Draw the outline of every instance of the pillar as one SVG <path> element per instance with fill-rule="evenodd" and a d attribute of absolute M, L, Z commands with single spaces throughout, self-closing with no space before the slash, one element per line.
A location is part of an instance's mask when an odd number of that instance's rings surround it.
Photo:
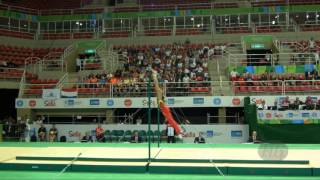
<path fill-rule="evenodd" d="M 218 118 L 219 124 L 226 124 L 226 108 L 225 107 L 220 107 L 222 108 L 219 108 L 218 112 L 219 120 Z"/>
<path fill-rule="evenodd" d="M 21 108 L 17 109 L 17 120 L 19 116 L 21 119 L 22 120 L 30 119 L 32 121 L 36 121 L 36 119 L 35 115 L 32 110 L 33 109 L 28 109 L 24 108 L 26 109 L 19 109 Z"/>
<path fill-rule="evenodd" d="M 114 114 L 114 110 L 112 109 L 107 109 L 106 112 L 106 124 L 114 124 L 115 122 Z"/>

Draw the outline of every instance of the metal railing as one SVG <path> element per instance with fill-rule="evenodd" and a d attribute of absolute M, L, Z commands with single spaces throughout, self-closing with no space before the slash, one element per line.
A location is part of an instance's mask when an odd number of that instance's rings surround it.
<path fill-rule="evenodd" d="M 213 96 L 247 94 L 257 94 L 261 93 L 270 94 L 282 94 L 282 95 L 294 93 L 302 94 L 309 93 L 320 93 L 320 80 L 285 80 L 255 81 L 251 80 L 249 81 L 204 81 L 184 83 L 182 82 L 173 82 L 159 83 L 162 89 L 165 97 L 188 96 Z M 20 89 L 20 94 L 24 97 L 41 97 L 42 93 L 42 89 L 52 89 L 57 88 L 66 91 L 71 90 L 77 92 L 79 97 L 110 97 L 114 98 L 119 97 L 147 97 L 147 83 L 120 83 L 114 84 L 101 82 L 93 83 L 83 83 L 67 82 L 61 81 L 59 85 L 53 84 L 25 84 Z M 154 98 L 157 95 L 153 87 L 151 94 Z M 228 93 L 228 87 L 230 92 Z"/>
<path fill-rule="evenodd" d="M 263 93 L 280 94 L 284 95 L 289 93 L 297 93 L 301 94 L 306 93 L 320 93 L 320 80 L 286 80 L 258 81 L 253 81 L 249 80 L 251 81 L 233 81 L 232 83 L 232 87 L 235 94 L 248 93 Z"/>
<path fill-rule="evenodd" d="M 79 71 L 90 70 L 103 70 L 105 69 L 103 65 L 104 64 L 106 63 L 100 58 L 94 58 L 92 59 L 82 59 L 80 60 L 81 62 L 79 69 Z"/>
<path fill-rule="evenodd" d="M 72 53 L 73 50 L 77 48 L 75 46 L 77 45 L 73 44 L 72 44 L 68 46 L 64 51 L 61 57 L 61 58 L 64 62 L 64 60 L 70 53 Z"/>
<path fill-rule="evenodd" d="M 59 71 L 66 72 L 67 68 L 66 66 L 67 66 L 65 62 L 61 60 L 45 60 L 45 59 L 40 61 L 41 71 Z"/>
<path fill-rule="evenodd" d="M 22 97 L 23 96 L 23 92 L 24 86 L 26 82 L 26 70 L 24 70 L 23 74 L 20 81 L 19 88 L 19 92 L 18 97 Z"/>
<path fill-rule="evenodd" d="M 301 64 L 315 64 L 319 63 L 317 62 L 313 53 L 274 53 L 272 54 L 229 54 L 228 57 L 228 63 L 229 67 L 233 66 L 244 65 L 277 65 L 275 64 L 287 65 L 292 64 L 290 65 Z"/>

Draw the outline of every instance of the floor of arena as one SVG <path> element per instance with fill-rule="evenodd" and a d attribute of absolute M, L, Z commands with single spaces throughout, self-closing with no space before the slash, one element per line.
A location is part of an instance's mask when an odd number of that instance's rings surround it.
<path fill-rule="evenodd" d="M 155 143 L 151 145 L 151 162 L 147 162 L 148 154 L 148 144 L 101 143 L 25 143 L 4 142 L 0 144 L 0 179 L 47 179 L 43 177 L 50 177 L 49 179 L 164 179 L 186 179 L 186 175 L 190 179 L 225 179 L 226 176 L 229 179 L 299 179 L 302 175 L 304 179 L 320 179 L 320 145 L 316 144 L 268 144 L 171 144 L 161 143 L 159 149 Z M 279 161 L 279 157 L 284 158 Z"/>

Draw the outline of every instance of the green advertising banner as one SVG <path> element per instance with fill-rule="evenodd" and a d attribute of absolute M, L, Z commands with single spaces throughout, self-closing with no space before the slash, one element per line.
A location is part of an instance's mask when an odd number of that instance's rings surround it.
<path fill-rule="evenodd" d="M 258 124 L 309 124 L 320 124 L 320 111 L 316 110 L 288 110 L 284 111 L 272 110 L 258 110 L 257 113 L 257 118 Z"/>

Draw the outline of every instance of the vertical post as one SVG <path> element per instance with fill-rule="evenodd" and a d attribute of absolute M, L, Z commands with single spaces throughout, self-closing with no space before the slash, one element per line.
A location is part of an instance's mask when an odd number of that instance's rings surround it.
<path fill-rule="evenodd" d="M 1 143 L 3 139 L 2 138 L 3 130 L 3 126 L 4 125 L 0 124 L 0 141 Z"/>
<path fill-rule="evenodd" d="M 151 162 L 151 143 L 150 132 L 151 124 L 150 126 L 151 122 L 151 76 L 149 76 L 148 84 L 147 87 L 148 103 L 148 134 L 147 132 L 148 140 L 148 162 Z"/>
<path fill-rule="evenodd" d="M 157 134 L 158 142 L 158 149 L 160 146 L 160 108 L 158 103 L 157 114 L 157 126 L 158 136 Z"/>

